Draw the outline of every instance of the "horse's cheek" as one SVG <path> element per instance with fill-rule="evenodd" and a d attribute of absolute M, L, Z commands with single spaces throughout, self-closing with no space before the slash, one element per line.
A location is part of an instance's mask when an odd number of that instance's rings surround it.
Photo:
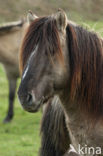
<path fill-rule="evenodd" d="M 39 98 L 43 96 L 47 96 L 49 93 L 50 95 L 53 89 L 53 87 L 52 83 L 53 85 L 52 81 L 49 81 L 45 79 L 41 80 L 43 81 L 40 81 L 37 87 L 37 94 L 38 98 Z"/>

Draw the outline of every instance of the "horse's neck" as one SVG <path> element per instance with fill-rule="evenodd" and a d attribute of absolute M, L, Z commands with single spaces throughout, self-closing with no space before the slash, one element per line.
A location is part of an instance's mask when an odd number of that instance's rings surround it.
<path fill-rule="evenodd" d="M 85 113 L 83 116 L 83 112 L 79 111 L 78 108 L 77 104 L 72 104 L 68 102 L 69 100 L 69 96 L 67 100 L 67 96 L 65 93 L 65 96 L 61 96 L 60 98 L 63 106 L 64 108 L 65 116 L 66 120 L 66 124 L 70 135 L 71 141 L 76 150 L 78 150 L 78 144 L 80 144 L 83 148 L 85 144 L 86 145 L 90 147 L 99 147 L 103 148 L 103 125 L 103 121 L 101 120 L 96 121 L 95 124 L 92 124 L 91 120 L 86 115 Z M 96 139 L 93 139 L 94 138 Z"/>
<path fill-rule="evenodd" d="M 85 113 L 82 113 L 78 108 L 78 106 L 75 100 L 75 103 L 71 103 L 69 100 L 69 97 L 68 99 L 66 95 L 66 99 L 62 98 L 64 99 L 60 98 L 61 99 L 65 114 L 68 124 L 69 124 L 75 128 L 76 127 L 83 127 L 85 124 L 87 127 L 87 122 L 89 126 L 89 121 L 84 114 Z"/>

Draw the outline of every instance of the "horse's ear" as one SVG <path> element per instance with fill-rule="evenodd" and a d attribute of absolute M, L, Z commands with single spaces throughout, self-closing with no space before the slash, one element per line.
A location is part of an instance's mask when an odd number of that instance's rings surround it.
<path fill-rule="evenodd" d="M 61 9 L 57 10 L 59 11 L 54 15 L 55 20 L 56 18 L 57 26 L 59 31 L 64 31 L 67 25 L 67 16 L 63 10 Z"/>
<path fill-rule="evenodd" d="M 32 11 L 29 11 L 27 15 L 27 20 L 29 24 L 33 22 L 36 18 L 39 18 L 37 16 L 32 13 Z"/>

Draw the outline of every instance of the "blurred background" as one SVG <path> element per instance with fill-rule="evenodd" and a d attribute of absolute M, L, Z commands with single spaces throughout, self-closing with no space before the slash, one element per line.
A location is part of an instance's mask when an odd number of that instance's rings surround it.
<path fill-rule="evenodd" d="M 75 20 L 91 20 L 95 21 L 102 20 L 103 22 L 103 0 L 0 0 L 0 22 L 3 22 L 15 20 L 19 19 L 21 17 L 25 16 L 28 10 L 30 9 L 38 15 L 46 15 L 55 12 L 58 8 L 62 8 L 63 9 L 67 12 L 69 17 Z"/>
<path fill-rule="evenodd" d="M 37 156 L 40 145 L 40 139 L 39 132 L 42 113 L 40 112 L 33 114 L 28 113 L 23 110 L 20 105 L 16 96 L 14 112 L 16 113 L 12 122 L 7 124 L 3 124 L 2 122 L 7 111 L 8 103 L 8 82 L 6 78 L 5 72 L 3 69 L 1 63 L 0 65 L 0 156 Z M 103 0 L 0 0 L 0 24 L 13 21 L 16 21 L 26 17 L 28 10 L 32 10 L 37 16 L 42 16 L 50 14 L 55 12 L 59 9 L 57 8 L 62 8 L 66 13 L 68 17 L 68 19 L 75 21 L 75 22 L 80 24 L 97 32 L 102 35 L 103 35 Z M 19 78 L 18 85 L 20 81 L 20 79 Z"/>

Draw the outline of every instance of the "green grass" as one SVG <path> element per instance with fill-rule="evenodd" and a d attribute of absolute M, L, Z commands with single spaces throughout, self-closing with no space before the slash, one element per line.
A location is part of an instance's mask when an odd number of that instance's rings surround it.
<path fill-rule="evenodd" d="M 37 156 L 40 145 L 40 139 L 39 132 L 40 126 L 41 114 L 40 112 L 33 114 L 28 113 L 23 110 L 19 103 L 17 98 L 16 97 L 15 104 L 15 115 L 13 121 L 9 124 L 3 124 L 2 122 L 6 114 L 7 109 L 8 105 L 8 87 L 7 82 L 3 68 L 2 68 L 0 64 L 0 156 Z"/>

